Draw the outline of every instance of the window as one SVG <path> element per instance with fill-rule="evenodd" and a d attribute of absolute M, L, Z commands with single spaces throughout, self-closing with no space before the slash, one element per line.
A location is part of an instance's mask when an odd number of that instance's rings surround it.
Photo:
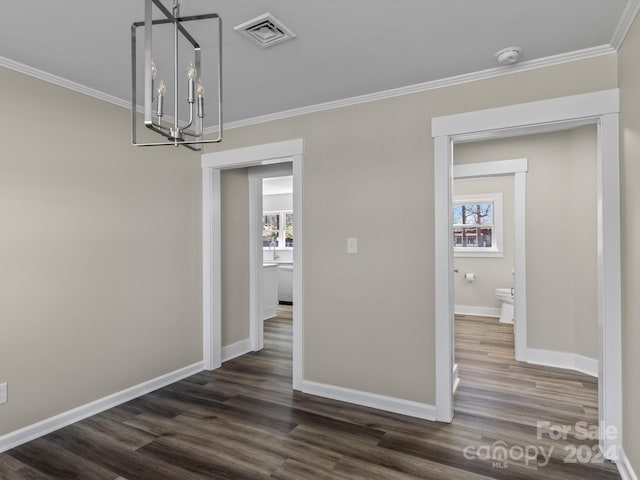
<path fill-rule="evenodd" d="M 264 248 L 270 248 L 274 247 L 279 248 L 293 248 L 293 211 L 283 211 L 281 212 L 265 212 L 263 215 L 263 224 L 262 243 Z"/>
<path fill-rule="evenodd" d="M 502 239 L 502 194 L 498 193 L 486 194 L 455 196 L 453 203 L 453 234 L 454 256 L 460 257 L 483 256 L 503 256 Z"/>
<path fill-rule="evenodd" d="M 262 239 L 263 247 L 270 247 L 272 242 L 277 248 L 279 245 L 280 219 L 279 214 L 275 213 L 268 213 L 263 215 L 263 228 Z"/>

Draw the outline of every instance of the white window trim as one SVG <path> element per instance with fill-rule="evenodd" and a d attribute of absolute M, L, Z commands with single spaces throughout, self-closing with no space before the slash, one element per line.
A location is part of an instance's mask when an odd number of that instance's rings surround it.
<path fill-rule="evenodd" d="M 504 257 L 503 228 L 503 194 L 499 192 L 497 193 L 462 195 L 455 195 L 453 198 L 453 204 L 466 203 L 493 203 L 494 207 L 493 217 L 493 236 L 495 240 L 493 247 L 454 247 L 454 257 L 467 258 L 495 258 Z"/>

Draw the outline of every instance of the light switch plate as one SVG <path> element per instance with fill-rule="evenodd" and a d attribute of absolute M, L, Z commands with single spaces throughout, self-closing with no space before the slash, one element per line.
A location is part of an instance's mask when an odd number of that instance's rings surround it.
<path fill-rule="evenodd" d="M 357 242 L 357 238 L 347 238 L 347 253 L 350 254 L 357 254 L 358 249 Z"/>
<path fill-rule="evenodd" d="M 0 383 L 0 404 L 3 404 L 7 403 L 8 399 L 8 389 L 6 381 L 5 383 Z"/>

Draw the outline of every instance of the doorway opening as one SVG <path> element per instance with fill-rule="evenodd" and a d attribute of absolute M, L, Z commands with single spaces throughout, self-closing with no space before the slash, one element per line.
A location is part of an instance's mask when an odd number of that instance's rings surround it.
<path fill-rule="evenodd" d="M 292 361 L 292 385 L 294 390 L 300 390 L 303 377 L 303 344 L 302 339 L 303 323 L 303 290 L 302 275 L 303 269 L 302 256 L 304 244 L 302 210 L 303 140 L 298 139 L 211 153 L 202 155 L 203 181 L 203 353 L 205 369 L 212 370 L 221 366 L 222 356 L 221 293 L 222 289 L 221 266 L 221 243 L 220 170 L 291 163 L 293 181 L 294 221 L 293 232 L 296 243 L 293 255 Z M 249 234 L 255 237 L 250 243 L 249 261 L 251 294 L 250 323 L 258 343 L 251 349 L 261 349 L 262 315 L 258 294 L 262 285 L 259 279 L 263 262 L 263 250 L 258 240 L 258 228 L 249 228 Z M 261 183 L 257 179 L 249 185 L 250 202 L 259 196 L 261 202 Z M 251 225 L 260 225 L 262 214 L 254 210 L 256 218 L 250 218 Z"/>
<path fill-rule="evenodd" d="M 250 298 L 251 307 L 250 334 L 252 351 L 263 349 L 264 321 L 279 315 L 278 311 L 284 311 L 285 316 L 293 313 L 293 278 L 295 251 L 297 246 L 295 220 L 302 217 L 295 213 L 295 197 L 293 189 L 293 173 L 291 162 L 249 168 L 248 174 L 249 188 L 249 242 L 252 256 L 256 260 L 251 262 Z M 287 306 L 279 308 L 282 301 Z"/>
<path fill-rule="evenodd" d="M 264 319 L 276 313 L 277 307 L 284 311 L 292 310 L 293 300 L 292 282 L 293 264 L 293 254 L 295 247 L 295 239 L 293 233 L 293 178 L 292 175 L 262 178 L 262 210 L 261 243 L 263 250 L 263 265 L 275 271 L 275 280 L 269 291 L 271 298 L 264 297 L 266 303 L 273 306 L 273 308 L 264 308 Z M 267 278 L 268 274 L 264 274 L 262 278 Z"/>
<path fill-rule="evenodd" d="M 598 334 L 596 297 L 597 243 L 596 160 L 597 142 L 595 124 L 549 133 L 459 144 L 453 146 L 454 312 L 455 362 L 459 385 L 455 398 L 455 412 L 497 418 L 503 415 L 517 425 L 533 425 L 553 419 L 554 424 L 574 426 L 580 421 L 596 428 L 598 424 Z M 528 155 L 516 173 L 497 169 L 494 158 L 507 158 L 511 155 Z M 543 443 L 549 433 L 532 434 L 529 441 Z M 513 311 L 511 292 L 519 294 L 519 305 Z M 590 439 L 584 444 L 596 452 L 597 440 Z M 515 313 L 515 322 L 510 324 L 513 315 L 504 315 L 506 309 Z M 519 332 L 524 336 L 514 347 L 514 339 Z M 522 183 L 513 179 L 524 176 Z M 527 283 L 514 281 L 516 276 Z M 492 170 L 498 174 L 487 176 Z"/>
<path fill-rule="evenodd" d="M 619 91 L 615 89 L 436 118 L 432 119 L 432 134 L 434 138 L 434 155 L 436 296 L 436 415 L 438 420 L 449 422 L 453 419 L 453 367 L 454 363 L 453 334 L 453 258 L 451 213 L 452 203 L 452 160 L 454 143 L 476 141 L 481 139 L 502 138 L 564 130 L 590 124 L 597 126 L 597 235 L 597 272 L 598 358 L 598 419 L 600 428 L 615 428 L 621 433 L 621 354 L 620 222 L 619 177 L 619 129 L 618 125 Z M 616 459 L 620 446 L 620 435 L 600 437 L 600 448 L 606 458 Z"/>
<path fill-rule="evenodd" d="M 459 213 L 464 209 L 466 218 L 460 218 L 460 225 L 454 228 L 454 279 L 455 291 L 459 294 L 466 287 L 465 295 L 454 297 L 454 313 L 501 317 L 502 322 L 507 322 L 509 316 L 514 326 L 514 340 L 515 358 L 521 361 L 525 360 L 526 337 L 526 189 L 528 162 L 526 158 L 474 163 L 453 164 L 453 210 L 455 214 L 457 201 Z M 508 291 L 512 304 L 509 312 L 496 299 L 497 289 Z M 454 382 L 457 382 L 457 369 L 454 365 Z M 474 214 L 472 209 L 481 210 Z"/>

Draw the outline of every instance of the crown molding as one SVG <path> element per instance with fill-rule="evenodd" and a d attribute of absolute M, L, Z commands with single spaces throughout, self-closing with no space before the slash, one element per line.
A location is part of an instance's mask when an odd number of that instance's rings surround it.
<path fill-rule="evenodd" d="M 254 125 L 322 111 L 350 106 L 385 99 L 478 81 L 512 74 L 596 57 L 616 53 L 615 49 L 610 45 L 599 46 L 532 60 L 509 66 L 498 67 L 475 72 L 383 91 L 363 95 L 269 114 L 223 124 L 225 129 L 231 129 Z M 219 128 L 210 126 L 203 131 L 207 134 L 216 133 Z"/>
<path fill-rule="evenodd" d="M 602 45 L 589 48 L 532 60 L 508 66 L 503 66 L 470 73 L 378 92 L 283 111 L 254 117 L 242 120 L 224 123 L 224 129 L 233 129 L 313 113 L 365 103 L 467 83 L 571 62 L 616 53 L 616 49 L 611 45 Z M 113 104 L 130 110 L 131 102 L 83 85 L 12 60 L 0 56 L 0 67 L 4 67 Z M 627 30 L 639 8 L 640 0 L 631 0 L 624 12 L 628 21 Z M 218 131 L 218 126 L 203 129 L 205 134 L 212 134 Z M 137 111 L 142 112 L 142 107 L 137 105 Z M 616 31 L 621 29 L 622 21 Z M 632 3 L 635 7 L 631 8 Z"/>
<path fill-rule="evenodd" d="M 625 38 L 630 28 L 640 9 L 640 0 L 628 0 L 628 2 L 613 35 L 610 44 L 617 52 L 622 45 Z"/>
<path fill-rule="evenodd" d="M 5 57 L 0 56 L 0 67 L 4 67 L 29 76 L 69 89 L 73 91 L 93 97 L 97 99 L 102 100 L 127 109 L 131 108 L 131 102 L 89 87 L 41 70 L 29 66 L 12 60 Z"/>

